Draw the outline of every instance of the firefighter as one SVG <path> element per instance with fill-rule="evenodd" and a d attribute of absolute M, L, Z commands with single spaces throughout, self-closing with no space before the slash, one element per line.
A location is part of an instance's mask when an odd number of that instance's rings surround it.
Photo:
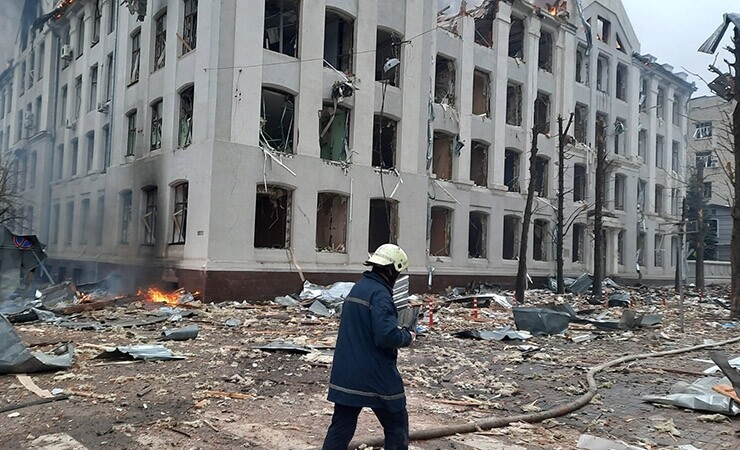
<path fill-rule="evenodd" d="M 385 450 L 399 450 L 408 448 L 409 425 L 403 383 L 397 367 L 397 348 L 410 346 L 416 338 L 415 331 L 398 327 L 398 314 L 392 296 L 393 287 L 397 278 L 409 265 L 407 254 L 398 245 L 384 244 L 364 263 L 372 269 L 365 272 L 344 301 L 329 385 L 328 400 L 335 404 L 333 417 L 323 445 L 322 450 L 347 450 L 356 429 L 358 416 L 364 406 L 371 408 L 384 430 Z"/>

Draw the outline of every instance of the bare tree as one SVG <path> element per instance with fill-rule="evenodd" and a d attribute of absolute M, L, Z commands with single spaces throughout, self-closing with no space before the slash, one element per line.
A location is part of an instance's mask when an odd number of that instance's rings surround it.
<path fill-rule="evenodd" d="M 564 120 L 562 116 L 558 116 L 558 135 L 559 139 L 558 158 L 558 176 L 557 213 L 557 230 L 556 251 L 557 267 L 556 271 L 557 289 L 557 293 L 561 294 L 565 292 L 564 277 L 563 247 L 565 235 L 564 200 L 566 193 L 564 186 L 565 158 L 565 149 L 568 132 L 573 122 L 574 114 L 571 112 L 566 128 L 563 127 Z"/>
<path fill-rule="evenodd" d="M 602 298 L 602 283 L 604 276 L 605 269 L 604 264 L 605 257 L 604 250 L 603 211 L 605 204 L 605 194 L 604 190 L 608 163 L 607 159 L 606 140 L 606 124 L 603 117 L 597 118 L 596 129 L 596 151 L 597 149 L 594 219 L 594 268 L 592 290 L 593 303 L 600 303 Z"/>
<path fill-rule="evenodd" d="M 535 125 L 532 130 L 532 145 L 530 150 L 529 165 L 529 177 L 527 195 L 522 225 L 519 253 L 519 258 L 515 289 L 515 299 L 520 303 L 524 301 L 524 295 L 527 284 L 527 260 L 528 238 L 533 206 L 536 177 L 536 164 L 538 152 L 538 139 L 542 129 L 540 125 Z"/>
<path fill-rule="evenodd" d="M 5 158 L 0 163 L 0 225 L 6 226 L 15 232 L 20 232 L 23 228 L 25 220 L 22 206 L 24 202 L 22 197 L 19 193 L 18 186 L 18 178 L 19 176 L 17 164 L 14 159 Z"/>

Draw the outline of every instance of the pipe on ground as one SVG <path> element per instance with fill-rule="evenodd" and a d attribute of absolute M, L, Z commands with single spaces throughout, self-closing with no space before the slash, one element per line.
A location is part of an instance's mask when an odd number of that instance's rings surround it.
<path fill-rule="evenodd" d="M 497 428 L 505 427 L 512 423 L 517 422 L 537 423 L 547 419 L 559 417 L 573 412 L 588 404 L 596 394 L 598 389 L 595 379 L 595 375 L 604 370 L 624 363 L 642 359 L 675 355 L 740 342 L 740 337 L 709 344 L 705 344 L 673 350 L 629 355 L 603 363 L 590 369 L 587 374 L 588 391 L 573 401 L 569 403 L 540 412 L 504 417 L 492 417 L 480 419 L 472 422 L 447 426 L 417 430 L 410 433 L 408 441 L 418 441 L 436 439 L 457 434 L 465 434 Z M 384 439 L 380 437 L 367 440 L 356 440 L 350 443 L 349 448 L 354 449 L 364 444 L 368 446 L 379 447 L 383 445 Z"/>

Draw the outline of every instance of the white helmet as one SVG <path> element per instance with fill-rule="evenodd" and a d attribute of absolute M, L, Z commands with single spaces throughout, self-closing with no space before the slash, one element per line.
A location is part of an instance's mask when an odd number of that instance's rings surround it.
<path fill-rule="evenodd" d="M 393 265 L 394 269 L 401 273 L 409 267 L 409 263 L 407 255 L 399 246 L 392 244 L 384 244 L 379 247 L 376 250 L 364 264 L 383 266 Z"/>

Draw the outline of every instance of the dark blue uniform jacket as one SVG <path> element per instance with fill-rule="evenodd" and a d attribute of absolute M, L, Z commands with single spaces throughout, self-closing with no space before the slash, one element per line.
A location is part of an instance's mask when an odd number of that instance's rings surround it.
<path fill-rule="evenodd" d="M 379 408 L 395 411 L 403 410 L 407 405 L 402 380 L 397 368 L 397 349 L 411 344 L 411 336 L 408 331 L 398 328 L 397 311 L 392 298 L 392 289 L 388 282 L 379 275 L 368 271 L 353 288 L 343 304 L 341 319 L 329 386 L 328 400 L 345 406 Z"/>

